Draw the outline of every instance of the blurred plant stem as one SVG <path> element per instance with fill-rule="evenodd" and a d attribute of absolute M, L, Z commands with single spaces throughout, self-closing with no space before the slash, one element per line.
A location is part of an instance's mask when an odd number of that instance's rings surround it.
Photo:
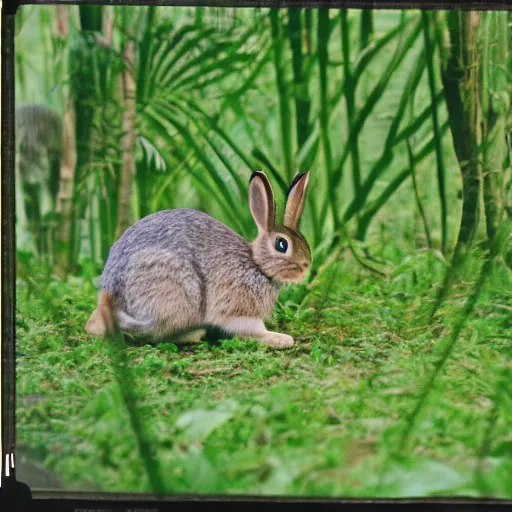
<path fill-rule="evenodd" d="M 308 87 L 308 77 L 304 72 L 304 54 L 302 46 L 302 9 L 296 8 L 290 8 L 287 10 L 288 16 L 288 28 L 287 32 L 292 54 L 292 62 L 294 82 L 294 96 L 296 115 L 296 134 L 298 147 L 302 147 L 305 144 L 310 132 L 309 116 L 311 104 Z"/>
<path fill-rule="evenodd" d="M 481 127 L 481 99 L 480 82 L 481 60 L 479 49 L 479 42 L 481 27 L 481 13 L 473 11 L 449 11 L 445 13 L 447 34 L 441 41 L 441 75 L 444 87 L 454 147 L 459 163 L 462 176 L 463 194 L 463 207 L 459 233 L 455 252 L 457 256 L 463 249 L 471 244 L 478 225 L 479 211 L 479 197 L 481 192 L 482 178 L 479 150 L 482 138 Z M 443 28 L 441 33 L 445 35 Z"/>
<path fill-rule="evenodd" d="M 507 88 L 507 69 L 506 65 L 508 61 L 507 12 L 488 12 L 483 14 L 484 18 L 483 47 L 482 99 L 483 121 L 483 187 L 487 234 L 490 241 L 493 239 L 502 220 L 504 211 L 503 182 L 504 163 L 507 151 L 505 133 L 506 119 L 510 106 L 509 92 Z"/>
<path fill-rule="evenodd" d="M 343 59 L 344 87 L 344 91 L 347 113 L 347 130 L 350 131 L 354 123 L 355 112 L 356 108 L 356 95 L 355 84 L 351 67 L 350 28 L 348 21 L 348 10 L 343 8 L 340 12 L 340 21 L 341 43 Z M 351 140 L 350 150 L 352 166 L 352 177 L 354 190 L 354 194 L 359 194 L 361 186 L 361 171 L 358 141 L 358 132 Z"/>
<path fill-rule="evenodd" d="M 462 198 L 463 204 L 458 239 L 453 253 L 452 264 L 438 292 L 428 317 L 428 323 L 432 322 L 435 314 L 456 277 L 464 256 L 471 244 L 478 226 L 480 196 L 482 189 L 482 174 L 480 152 L 482 137 L 481 124 L 482 120 L 481 103 L 481 55 L 479 51 L 479 40 L 481 32 L 481 13 L 474 11 L 448 11 L 444 14 L 445 20 L 438 16 L 436 27 L 441 56 L 441 76 L 444 87 L 454 148 L 459 164 L 462 177 Z"/>
<path fill-rule="evenodd" d="M 277 88 L 279 109 L 280 125 L 281 154 L 286 180 L 291 182 L 294 170 L 293 165 L 292 146 L 291 117 L 289 88 L 286 75 L 285 40 L 283 36 L 281 10 L 277 8 L 270 8 L 271 29 L 273 42 L 273 57 Z"/>
<path fill-rule="evenodd" d="M 448 213 L 446 195 L 446 169 L 445 169 L 439 123 L 436 93 L 435 66 L 435 39 L 433 36 L 433 29 L 431 15 L 428 11 L 422 11 L 425 52 L 427 66 L 429 86 L 432 105 L 432 122 L 434 134 L 436 159 L 437 163 L 437 174 L 440 205 L 441 241 L 441 252 L 445 255 L 447 244 L 447 227 Z"/>
<path fill-rule="evenodd" d="M 475 284 L 464 304 L 457 320 L 450 334 L 442 343 L 440 356 L 435 365 L 434 371 L 430 373 L 420 396 L 407 420 L 399 446 L 400 451 L 412 449 L 410 444 L 414 430 L 417 425 L 422 413 L 426 407 L 430 396 L 434 389 L 438 378 L 445 368 L 446 364 L 450 357 L 468 319 L 475 307 L 487 281 L 492 272 L 498 257 L 502 255 L 506 244 L 512 233 L 512 223 L 501 223 L 499 230 L 492 241 L 487 257 L 483 264 Z"/>
<path fill-rule="evenodd" d="M 360 30 L 360 34 L 359 38 L 360 42 L 360 53 L 372 42 L 374 34 L 374 11 L 371 9 L 363 9 L 361 11 Z"/>
<path fill-rule="evenodd" d="M 335 189 L 332 182 L 333 174 L 332 154 L 329 127 L 328 94 L 328 76 L 327 71 L 328 61 L 329 25 L 329 9 L 320 9 L 318 12 L 317 36 L 318 42 L 318 58 L 320 83 L 319 94 L 320 98 L 319 102 L 320 106 L 319 118 L 320 132 L 320 139 L 322 144 L 326 177 L 326 181 L 328 188 L 328 203 L 330 206 L 334 231 L 338 230 L 338 215 L 337 211 L 338 203 L 336 199 Z M 325 217 L 323 219 L 325 223 Z"/>
<path fill-rule="evenodd" d="M 135 81 L 132 74 L 135 63 L 135 51 L 136 47 L 135 42 L 129 37 L 125 42 L 125 46 L 123 52 L 125 67 L 123 71 L 122 80 L 124 107 L 122 118 L 123 134 L 123 143 L 122 141 L 123 154 L 118 205 L 118 215 L 116 231 L 116 238 L 119 238 L 124 231 L 129 227 L 132 222 L 130 203 L 132 188 L 135 177 L 135 112 L 136 108 L 135 101 Z"/>
<path fill-rule="evenodd" d="M 77 161 L 75 131 L 75 115 L 73 99 L 69 96 L 66 100 L 63 125 L 64 149 L 61 162 L 56 209 L 60 219 L 60 225 L 57 234 L 57 254 L 55 271 L 62 279 L 69 273 L 72 262 L 69 243 L 71 239 L 73 216 L 73 195 L 75 180 L 75 170 Z M 57 33 L 65 41 L 69 36 L 69 6 L 57 5 Z"/>

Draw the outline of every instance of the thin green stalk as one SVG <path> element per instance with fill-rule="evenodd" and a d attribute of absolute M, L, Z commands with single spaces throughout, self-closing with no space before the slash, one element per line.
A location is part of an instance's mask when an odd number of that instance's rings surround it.
<path fill-rule="evenodd" d="M 369 45 L 373 38 L 374 31 L 373 10 L 371 9 L 363 9 L 361 12 L 360 30 L 360 34 L 359 38 L 360 42 L 360 51 L 363 51 Z"/>
<path fill-rule="evenodd" d="M 334 188 L 338 187 L 343 176 L 343 168 L 354 140 L 358 135 L 373 110 L 382 96 L 393 74 L 405 57 L 419 35 L 421 28 L 421 20 L 416 23 L 406 38 L 404 35 L 405 31 L 405 17 L 403 16 L 401 21 L 401 25 L 404 29 L 400 33 L 400 41 L 391 60 L 378 83 L 374 87 L 362 109 L 358 113 L 350 129 L 344 150 L 340 158 L 334 167 L 334 177 L 332 181 Z M 327 205 L 325 205 L 320 217 L 325 217 Z M 364 191 L 364 183 L 360 189 L 361 195 Z M 397 115 L 403 115 L 403 112 L 398 111 Z"/>
<path fill-rule="evenodd" d="M 409 164 L 411 171 L 412 178 L 413 188 L 415 199 L 422 221 L 427 242 L 427 246 L 432 249 L 432 241 L 427 219 L 420 197 L 419 192 L 417 181 L 417 176 L 415 159 L 414 157 L 409 139 L 406 141 Z"/>
<path fill-rule="evenodd" d="M 359 193 L 353 199 L 346 209 L 341 220 L 345 223 L 358 213 L 364 205 L 370 192 L 378 178 L 382 175 L 393 159 L 393 150 L 395 138 L 405 113 L 407 103 L 413 91 L 417 88 L 425 67 L 425 63 L 424 59 L 420 57 L 417 61 L 415 67 L 410 74 L 403 90 L 395 116 L 391 122 L 381 155 L 377 161 L 372 167 L 369 173 L 361 187 Z"/>
<path fill-rule="evenodd" d="M 480 11 L 448 11 L 446 15 L 449 40 L 444 39 L 444 23 L 438 23 L 437 32 L 441 57 L 441 76 L 445 92 L 448 114 L 454 147 L 461 171 L 463 192 L 462 198 L 463 202 L 459 232 L 450 267 L 447 272 L 428 315 L 428 324 L 432 322 L 437 311 L 441 305 L 457 275 L 478 227 L 480 196 L 482 184 L 480 154 L 481 134 L 481 102 L 474 99 L 480 96 L 480 74 L 481 57 L 479 51 Z"/>
<path fill-rule="evenodd" d="M 430 16 L 428 12 L 422 10 L 422 16 L 424 37 L 425 51 L 430 92 L 432 107 L 432 121 L 435 139 L 435 145 L 437 165 L 437 174 L 439 193 L 441 212 L 440 210 L 441 220 L 441 252 L 445 255 L 447 240 L 447 211 L 446 188 L 446 171 L 444 163 L 439 127 L 434 66 L 434 53 L 435 49 L 434 42 L 435 40 L 432 33 Z"/>
<path fill-rule="evenodd" d="M 388 202 L 391 197 L 402 184 L 412 173 L 412 169 L 410 166 L 398 174 L 389 184 L 380 195 L 377 199 L 372 202 L 364 211 L 361 216 L 358 223 L 358 229 L 356 235 L 359 240 L 364 240 L 368 228 L 371 221 L 384 205 Z M 435 142 L 434 135 L 418 154 L 413 158 L 416 164 L 420 162 L 433 151 Z M 448 129 L 448 122 L 441 127 L 440 134 L 442 138 Z M 351 215 L 343 218 L 344 223 L 348 222 L 355 214 L 357 210 L 353 210 Z"/>
<path fill-rule="evenodd" d="M 126 355 L 126 348 L 124 340 L 120 332 L 117 331 L 111 335 L 106 337 L 106 346 L 117 383 L 130 420 L 131 427 L 135 437 L 141 458 L 143 463 L 143 467 L 146 473 L 153 493 L 158 494 L 164 494 L 166 489 L 156 451 L 156 445 L 141 417 L 140 411 L 137 406 L 137 395 L 134 389 L 134 385 L 135 379 L 130 370 L 131 364 Z"/>
<path fill-rule="evenodd" d="M 307 55 L 309 56 L 313 54 L 312 42 L 313 26 L 313 9 L 305 9 L 305 47 Z"/>
<path fill-rule="evenodd" d="M 395 144 L 399 144 L 399 143 L 408 139 L 418 131 L 425 122 L 432 114 L 433 106 L 431 102 L 420 114 L 395 136 Z M 442 90 L 436 94 L 437 107 L 439 107 L 445 100 L 444 91 Z"/>
<path fill-rule="evenodd" d="M 429 397 L 435 386 L 436 380 L 443 371 L 449 358 L 452 354 L 461 333 L 479 298 L 486 282 L 493 269 L 497 257 L 501 254 L 505 242 L 510 233 L 510 226 L 506 225 L 501 225 L 499 233 L 492 242 L 489 254 L 484 263 L 480 273 L 471 293 L 465 303 L 459 318 L 454 327 L 450 335 L 445 343 L 440 356 L 435 365 L 434 371 L 429 376 L 418 401 L 409 417 L 402 437 L 399 446 L 399 450 L 403 450 L 407 449 L 412 434 L 417 424 L 419 416 L 426 406 Z"/>
<path fill-rule="evenodd" d="M 287 10 L 288 16 L 288 29 L 287 33 L 292 53 L 292 63 L 294 79 L 294 87 L 295 91 L 294 96 L 295 101 L 297 144 L 300 149 L 308 138 L 310 129 L 309 122 L 309 114 L 311 106 L 311 102 L 309 96 L 307 76 L 303 73 L 304 59 L 302 47 L 302 10 L 298 8 L 290 8 Z"/>
<path fill-rule="evenodd" d="M 422 220 L 424 230 L 428 248 L 432 249 L 432 242 L 427 218 L 420 196 L 417 176 L 416 163 L 414 159 L 414 155 L 412 150 L 411 139 L 407 138 L 406 143 L 409 165 L 411 170 L 413 190 L 418 211 Z M 409 121 L 410 123 L 414 122 L 414 115 L 415 97 L 417 89 L 415 89 L 412 93 L 409 100 Z M 414 137 L 411 138 L 414 142 Z"/>
<path fill-rule="evenodd" d="M 354 66 L 354 80 L 356 84 L 368 66 L 377 55 L 396 37 L 404 31 L 401 23 L 398 26 L 388 32 L 380 38 L 374 41 L 359 55 Z M 307 140 L 299 152 L 297 160 L 301 162 L 310 161 L 307 159 L 314 160 L 314 154 L 318 146 L 319 132 L 318 124 L 315 124 Z M 336 116 L 339 112 L 339 104 L 343 97 L 345 85 L 343 80 L 339 80 L 335 92 L 329 100 L 329 126 L 337 120 Z"/>
<path fill-rule="evenodd" d="M 506 126 L 506 118 L 510 104 L 506 64 L 508 57 L 507 24 L 507 12 L 490 12 L 486 14 L 484 35 L 483 80 L 482 102 L 483 118 L 483 187 L 487 234 L 490 241 L 495 236 L 504 212 L 503 175 L 503 165 L 507 151 L 505 134 Z"/>
<path fill-rule="evenodd" d="M 343 8 L 340 12 L 340 21 L 341 43 L 343 57 L 344 87 L 347 112 L 347 131 L 354 125 L 355 107 L 355 86 L 352 73 L 350 58 L 350 28 L 348 22 L 348 10 Z M 352 165 L 352 176 L 353 180 L 354 194 L 358 194 L 361 186 L 361 173 L 358 140 L 358 133 L 351 139 L 350 149 Z"/>
<path fill-rule="evenodd" d="M 318 41 L 318 58 L 319 66 L 320 86 L 319 90 L 320 94 L 320 111 L 319 115 L 320 133 L 320 137 L 324 153 L 326 177 L 326 181 L 328 188 L 328 201 L 331 211 L 334 228 L 336 232 L 338 228 L 337 199 L 333 185 L 332 156 L 329 133 L 328 91 L 328 78 L 327 74 L 328 58 L 329 26 L 329 9 L 320 9 L 318 12 L 318 29 L 317 33 Z"/>
<path fill-rule="evenodd" d="M 155 20 L 156 8 L 154 5 L 150 5 L 144 13 L 146 17 L 144 34 L 142 40 L 139 44 L 139 50 L 137 51 L 138 61 L 136 94 L 137 96 L 137 104 L 141 105 L 146 97 L 146 92 L 148 85 L 148 70 L 151 63 L 151 56 L 153 52 L 153 25 Z M 197 11 L 201 11 L 199 8 Z"/>
<path fill-rule="evenodd" d="M 273 56 L 278 95 L 280 123 L 280 135 L 282 156 L 286 178 L 290 181 L 293 177 L 292 136 L 290 121 L 292 118 L 290 108 L 290 101 L 288 87 L 286 80 L 287 69 L 285 55 L 284 38 L 282 34 L 282 25 L 280 17 L 280 10 L 277 8 L 270 8 L 270 16 L 274 49 Z"/>

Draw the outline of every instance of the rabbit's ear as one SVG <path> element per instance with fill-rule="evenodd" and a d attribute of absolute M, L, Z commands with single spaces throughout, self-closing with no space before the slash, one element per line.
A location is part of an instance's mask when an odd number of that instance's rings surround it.
<path fill-rule="evenodd" d="M 298 230 L 305 203 L 305 194 L 309 178 L 309 171 L 304 173 L 300 173 L 296 175 L 288 191 L 285 211 L 284 220 L 284 225 L 293 229 Z"/>
<path fill-rule="evenodd" d="M 275 205 L 273 193 L 271 185 L 266 175 L 260 171 L 256 171 L 251 176 L 249 184 L 249 200 L 251 213 L 257 225 L 259 232 L 269 232 L 273 230 L 275 223 Z"/>

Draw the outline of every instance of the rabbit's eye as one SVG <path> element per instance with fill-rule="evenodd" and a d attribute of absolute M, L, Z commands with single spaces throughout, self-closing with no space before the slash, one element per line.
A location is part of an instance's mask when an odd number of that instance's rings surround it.
<path fill-rule="evenodd" d="M 287 240 L 281 237 L 278 237 L 276 240 L 275 247 L 277 251 L 285 254 L 288 248 L 288 244 Z"/>

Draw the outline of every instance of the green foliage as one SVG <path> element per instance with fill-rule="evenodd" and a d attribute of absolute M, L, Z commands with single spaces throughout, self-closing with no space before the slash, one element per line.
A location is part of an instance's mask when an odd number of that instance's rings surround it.
<path fill-rule="evenodd" d="M 478 300 L 435 383 L 429 388 L 431 396 L 413 426 L 406 456 L 398 451 L 404 432 L 450 336 L 456 334 L 461 310 L 484 261 L 475 253 L 454 296 L 443 305 L 444 322 L 426 330 L 417 323 L 418 313 L 432 298 L 430 283 L 440 283 L 444 259 L 425 250 L 412 259 L 398 260 L 391 282 L 370 276 L 354 262 L 340 261 L 334 286 L 327 275 L 314 288 L 312 300 L 302 313 L 296 308 L 296 287 L 285 288 L 269 325 L 294 335 L 298 345 L 289 351 L 276 352 L 253 343 L 235 339 L 189 347 L 164 343 L 139 345 L 128 341 L 123 364 L 135 394 L 135 409 L 126 408 L 126 383 L 120 387 L 105 343 L 85 335 L 82 330 L 95 295 L 92 276 L 59 281 L 35 259 L 20 261 L 17 326 L 18 338 L 18 443 L 28 448 L 63 480 L 66 490 L 81 487 L 105 491 L 151 491 L 148 477 L 140 478 L 140 457 L 129 416 L 135 414 L 157 458 L 163 486 L 170 493 L 233 493 L 275 495 L 381 497 L 464 495 L 510 498 L 510 414 L 512 399 L 505 384 L 510 378 L 510 314 L 512 275 L 502 264 L 494 263 Z"/>
<path fill-rule="evenodd" d="M 451 143 L 460 133 L 445 107 L 453 86 L 438 61 L 444 62 L 443 18 L 432 13 L 278 9 L 247 10 L 235 16 L 227 9 L 115 8 L 112 40 L 101 22 L 107 7 L 72 7 L 74 29 L 68 42 L 51 38 L 52 7 L 24 6 L 17 20 L 16 71 L 19 96 L 62 105 L 68 85 L 77 109 L 74 233 L 69 248 L 77 264 L 75 274 L 59 280 L 50 265 L 29 252 L 18 251 L 17 279 L 18 441 L 59 475 L 66 488 L 108 491 L 370 497 L 461 495 L 511 498 L 510 377 L 511 304 L 510 235 L 505 222 L 493 222 L 492 241 L 467 250 L 443 301 L 436 301 L 450 266 L 447 258 L 457 236 L 460 218 L 460 168 Z M 311 183 L 302 227 L 315 255 L 309 283 L 284 288 L 268 326 L 292 334 L 297 342 L 293 350 L 278 352 L 235 338 L 182 347 L 170 339 L 154 343 L 117 337 L 108 344 L 86 336 L 82 328 L 95 304 L 99 274 L 114 240 L 122 156 L 122 97 L 118 82 L 125 67 L 121 51 L 129 37 L 136 42 L 136 64 L 131 71 L 136 81 L 136 186 L 133 199 L 133 220 L 160 209 L 178 207 L 201 208 L 249 238 L 256 232 L 247 204 L 247 180 L 253 170 L 262 167 L 271 176 L 279 208 L 283 205 L 289 181 L 295 172 L 311 167 Z M 511 79 L 495 64 L 506 48 L 484 39 L 491 60 L 483 75 L 486 111 L 503 114 L 495 89 L 505 90 Z M 494 169 L 505 154 L 496 131 L 486 154 Z M 23 38 L 43 48 L 39 68 L 23 43 Z M 505 17 L 487 18 L 485 26 L 498 25 L 500 44 L 506 34 Z M 431 326 L 419 321 L 435 308 Z M 42 91 L 34 95 L 31 83 L 38 83 Z"/>

